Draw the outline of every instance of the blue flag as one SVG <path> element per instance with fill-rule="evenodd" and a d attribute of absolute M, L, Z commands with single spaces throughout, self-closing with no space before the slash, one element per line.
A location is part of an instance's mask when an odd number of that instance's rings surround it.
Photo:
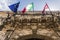
<path fill-rule="evenodd" d="M 20 2 L 13 4 L 8 7 L 14 12 L 17 12 L 18 7 L 19 7 Z"/>

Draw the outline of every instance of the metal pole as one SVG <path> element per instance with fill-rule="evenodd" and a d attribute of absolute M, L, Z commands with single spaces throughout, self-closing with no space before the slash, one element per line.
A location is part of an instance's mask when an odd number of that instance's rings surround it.
<path fill-rule="evenodd" d="M 10 39 L 12 36 L 12 35 L 16 29 L 17 27 L 15 25 L 15 19 L 15 14 L 13 15 L 14 19 L 13 28 L 14 26 L 16 27 L 15 28 L 12 32 L 9 39 L 10 40 Z M 17 12 L 16 11 L 16 13 L 17 13 Z"/>
<path fill-rule="evenodd" d="M 50 10 L 50 7 L 49 10 L 52 16 L 52 20 L 53 18 L 52 22 L 54 22 L 54 16 Z M 54 27 L 52 28 L 56 34 L 60 37 L 58 33 L 57 32 Z M 48 7 L 49 7 L 49 6 L 48 5 Z"/>
<path fill-rule="evenodd" d="M 34 2 L 33 4 L 33 15 L 34 13 Z"/>

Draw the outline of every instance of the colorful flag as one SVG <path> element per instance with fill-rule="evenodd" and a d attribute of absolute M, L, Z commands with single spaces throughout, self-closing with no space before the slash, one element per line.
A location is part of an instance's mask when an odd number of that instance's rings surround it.
<path fill-rule="evenodd" d="M 48 9 L 49 7 L 47 3 L 46 4 L 44 7 L 44 9 Z"/>
<path fill-rule="evenodd" d="M 25 7 L 24 8 L 22 11 L 22 13 L 25 13 L 26 11 L 30 11 L 34 8 L 34 4 L 32 3 L 30 4 Z"/>
<path fill-rule="evenodd" d="M 44 15 L 45 9 L 48 9 L 49 7 L 47 3 L 46 2 L 46 6 L 45 4 L 43 11 L 42 12 Z"/>
<path fill-rule="evenodd" d="M 14 12 L 17 12 L 20 2 L 13 4 L 8 7 Z"/>

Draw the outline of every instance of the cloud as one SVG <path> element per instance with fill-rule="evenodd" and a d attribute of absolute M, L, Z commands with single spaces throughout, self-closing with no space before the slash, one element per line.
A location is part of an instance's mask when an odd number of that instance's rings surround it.
<path fill-rule="evenodd" d="M 6 0 L 0 0 L 0 11 L 8 11 L 6 10 L 10 11 L 10 10 L 7 4 L 8 4 Z"/>
<path fill-rule="evenodd" d="M 9 7 L 8 6 L 13 4 L 19 1 L 15 0 L 0 0 L 0 11 L 11 11 Z"/>

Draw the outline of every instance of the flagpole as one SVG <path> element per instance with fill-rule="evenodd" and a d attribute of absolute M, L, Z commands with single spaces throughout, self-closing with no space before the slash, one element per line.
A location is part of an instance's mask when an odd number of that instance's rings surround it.
<path fill-rule="evenodd" d="M 34 13 L 34 2 L 33 4 L 33 15 Z"/>
<path fill-rule="evenodd" d="M 10 5 L 10 9 L 15 13 L 13 15 L 14 19 L 13 23 L 13 27 L 15 27 L 8 40 L 10 40 L 10 38 L 16 29 L 17 27 L 15 25 L 16 20 L 15 22 L 15 16 L 17 13 L 18 7 L 20 2 L 16 3 L 18 4 L 14 4 L 17 6 L 13 9 L 12 10 Z M 13 4 L 13 6 L 14 6 L 14 5 Z M 16 10 L 15 11 L 15 9 L 16 9 Z"/>
<path fill-rule="evenodd" d="M 54 16 L 50 10 L 50 7 L 49 9 L 50 12 L 52 16 L 53 21 L 52 19 L 53 24 L 54 22 Z M 57 30 L 56 32 L 54 27 L 52 28 L 56 34 L 60 37 L 58 33 L 57 34 Z M 49 6 L 48 5 L 48 7 L 49 7 Z"/>
<path fill-rule="evenodd" d="M 49 10 L 52 16 L 52 13 L 49 7 Z"/>
<path fill-rule="evenodd" d="M 54 20 L 54 18 L 52 13 L 49 7 L 48 5 L 48 7 L 50 12 L 52 16 L 53 22 Z M 45 3 L 47 4 L 46 1 Z"/>
<path fill-rule="evenodd" d="M 15 27 L 8 40 L 10 40 L 10 38 L 16 29 L 17 27 L 15 25 L 15 14 L 17 13 L 16 11 L 14 15 L 13 13 L 14 20 L 13 25 L 13 27 Z"/>
<path fill-rule="evenodd" d="M 52 16 L 52 13 L 48 5 L 49 10 Z M 46 1 L 45 4 L 47 4 Z"/>

